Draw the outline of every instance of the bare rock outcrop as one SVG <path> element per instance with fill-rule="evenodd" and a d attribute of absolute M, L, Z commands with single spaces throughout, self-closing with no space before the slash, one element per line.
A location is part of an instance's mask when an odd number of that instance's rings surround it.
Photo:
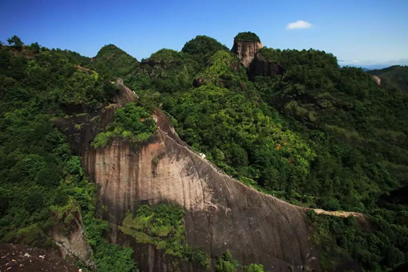
<path fill-rule="evenodd" d="M 157 109 L 155 115 L 158 121 L 158 131 L 149 143 L 138 149 L 120 140 L 116 140 L 107 148 L 95 150 L 91 148 L 85 153 L 83 159 L 85 170 L 100 188 L 98 193 L 100 203 L 107 208 L 105 217 L 113 226 L 111 236 L 113 242 L 131 244 L 123 238 L 117 227 L 123 220 L 127 210 L 134 212 L 140 203 L 156 204 L 164 202 L 178 204 L 186 210 L 185 224 L 188 245 L 201 247 L 213 258 L 220 256 L 228 249 L 241 264 L 262 263 L 268 271 L 303 271 L 304 267 L 320 271 L 317 253 L 309 239 L 310 231 L 304 217 L 304 209 L 287 203 L 271 196 L 260 193 L 229 177 L 209 162 L 194 152 L 178 138 L 166 116 Z M 143 271 L 167 271 L 166 260 L 157 257 L 159 253 L 150 247 L 148 251 L 137 257 Z M 158 165 L 152 165 L 153 158 L 160 158 Z M 183 271 L 198 271 L 190 267 L 184 267 Z"/>
<path fill-rule="evenodd" d="M 78 259 L 85 263 L 89 267 L 94 267 L 94 263 L 92 263 L 89 259 L 92 253 L 90 246 L 87 241 L 83 228 L 81 213 L 77 211 L 72 214 L 73 218 L 68 226 L 66 226 L 66 223 L 61 220 L 56 216 L 53 218 L 54 222 L 52 230 L 51 236 L 55 243 L 58 247 L 62 256 L 64 260 L 67 255 L 76 259 Z"/>
<path fill-rule="evenodd" d="M 127 211 L 135 212 L 139 204 L 175 203 L 187 210 L 184 218 L 187 242 L 191 246 L 198 246 L 211 256 L 213 272 L 215 259 L 229 249 L 233 256 L 242 266 L 254 263 L 263 264 L 267 271 L 320 271 L 317 251 L 310 240 L 311 231 L 305 217 L 305 209 L 287 203 L 272 196 L 261 193 L 228 176 L 207 160 L 194 152 L 178 137 L 166 115 L 156 109 L 154 117 L 157 121 L 157 131 L 148 142 L 141 146 L 134 146 L 120 139 L 115 140 L 108 147 L 95 149 L 90 146 L 90 140 L 94 134 L 113 118 L 113 114 L 107 109 L 99 114 L 92 125 L 83 125 L 78 138 L 70 137 L 71 145 L 82 157 L 83 167 L 90 177 L 98 186 L 98 204 L 104 207 L 104 218 L 110 222 L 111 228 L 110 241 L 135 247 L 135 256 L 142 271 L 175 271 L 171 263 L 173 258 L 150 245 L 139 244 L 132 238 L 121 233 L 118 227 L 122 223 Z M 181 262 L 178 268 L 182 271 L 201 271 L 196 266 Z M 109 105 L 114 109 L 119 105 Z M 65 122 L 65 127 L 72 128 Z"/>
<path fill-rule="evenodd" d="M 255 55 L 260 48 L 262 48 L 262 43 L 253 41 L 238 41 L 234 40 L 234 44 L 232 49 L 231 51 L 238 55 L 238 57 L 245 68 L 248 68 L 250 65 L 255 56 Z"/>
<path fill-rule="evenodd" d="M 381 84 L 381 80 L 379 76 L 373 75 L 372 76 L 374 80 L 377 84 L 378 85 L 380 86 Z"/>

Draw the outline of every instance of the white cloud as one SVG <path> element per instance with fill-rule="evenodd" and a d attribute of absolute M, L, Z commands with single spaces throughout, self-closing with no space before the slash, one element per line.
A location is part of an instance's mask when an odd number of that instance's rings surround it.
<path fill-rule="evenodd" d="M 308 22 L 303 20 L 298 20 L 298 21 L 290 23 L 287 24 L 286 28 L 289 29 L 305 29 L 313 27 L 311 26 L 313 25 Z"/>

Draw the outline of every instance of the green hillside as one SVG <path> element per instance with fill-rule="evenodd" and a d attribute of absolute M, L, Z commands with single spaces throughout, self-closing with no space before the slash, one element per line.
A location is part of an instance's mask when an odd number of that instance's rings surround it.
<path fill-rule="evenodd" d="M 257 190 L 276 196 L 294 204 L 306 207 L 360 212 L 366 214 L 370 221 L 370 231 L 362 230 L 354 218 L 344 219 L 309 214 L 309 220 L 315 228 L 314 242 L 322 254 L 322 267 L 324 271 L 333 271 L 344 263 L 355 262 L 364 271 L 386 271 L 408 261 L 408 203 L 394 199 L 380 200 L 408 184 L 408 105 L 406 67 L 392 67 L 379 71 L 386 89 L 377 86 L 370 75 L 357 68 L 339 67 L 335 56 L 319 50 L 284 50 L 264 48 L 260 51 L 268 61 L 281 64 L 286 70 L 285 74 L 272 77 L 258 76 L 251 82 L 237 57 L 214 39 L 204 36 L 198 36 L 186 44 L 181 52 L 163 48 L 140 62 L 113 45 L 103 47 L 94 59 L 85 58 L 73 52 L 26 46 L 0 46 L 0 215 L 0 241 L 46 246 L 50 215 L 73 208 L 81 209 L 99 271 L 130 271 L 135 265 L 130 259 L 132 250 L 108 243 L 102 234 L 107 228 L 106 222 L 97 218 L 95 211 L 95 186 L 87 181 L 78 157 L 72 156 L 65 138 L 52 124 L 52 120 L 66 116 L 64 105 L 86 105 L 91 112 L 101 104 L 109 102 L 115 90 L 110 81 L 119 77 L 140 96 L 137 107 L 132 105 L 118 114 L 108 137 L 122 137 L 113 131 L 118 127 L 131 131 L 140 124 L 140 116 L 144 117 L 156 107 L 160 107 L 168 114 L 179 136 L 196 151 L 202 153 L 225 172 Z M 246 41 L 248 33 L 236 35 Z M 152 133 L 153 125 L 142 131 Z M 250 39 L 260 39 L 251 32 Z M 137 117 L 137 122 L 128 121 Z"/>
<path fill-rule="evenodd" d="M 371 74 L 379 76 L 381 79 L 381 85 L 388 89 L 395 89 L 401 92 L 408 94 L 408 66 L 403 66 L 395 65 L 397 66 L 392 66 L 387 68 L 376 70 L 371 70 L 367 72 Z"/>

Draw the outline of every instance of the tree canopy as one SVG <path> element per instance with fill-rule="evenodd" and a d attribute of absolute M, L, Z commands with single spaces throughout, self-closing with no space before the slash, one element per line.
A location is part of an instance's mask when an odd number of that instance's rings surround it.
<path fill-rule="evenodd" d="M 247 31 L 249 32 L 241 32 L 236 35 L 234 39 L 234 41 L 241 42 L 261 42 L 260 39 L 255 33 L 251 32 Z"/>

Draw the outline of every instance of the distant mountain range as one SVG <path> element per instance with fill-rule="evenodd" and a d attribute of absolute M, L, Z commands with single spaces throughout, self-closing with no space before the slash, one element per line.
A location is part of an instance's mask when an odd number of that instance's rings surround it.
<path fill-rule="evenodd" d="M 389 67 L 383 69 L 369 70 L 368 73 L 375 75 L 381 78 L 381 85 L 389 89 L 393 88 L 394 89 L 398 90 L 405 93 L 408 93 L 408 66 L 404 66 L 397 65 Z"/>
<path fill-rule="evenodd" d="M 343 61 L 339 61 L 340 66 L 349 66 L 362 68 L 364 71 L 375 70 L 383 69 L 394 66 L 408 66 L 408 60 L 406 60 L 402 59 L 402 60 L 395 62 L 397 61 L 391 61 L 382 63 L 374 64 L 366 64 L 352 63 L 348 63 Z"/>

